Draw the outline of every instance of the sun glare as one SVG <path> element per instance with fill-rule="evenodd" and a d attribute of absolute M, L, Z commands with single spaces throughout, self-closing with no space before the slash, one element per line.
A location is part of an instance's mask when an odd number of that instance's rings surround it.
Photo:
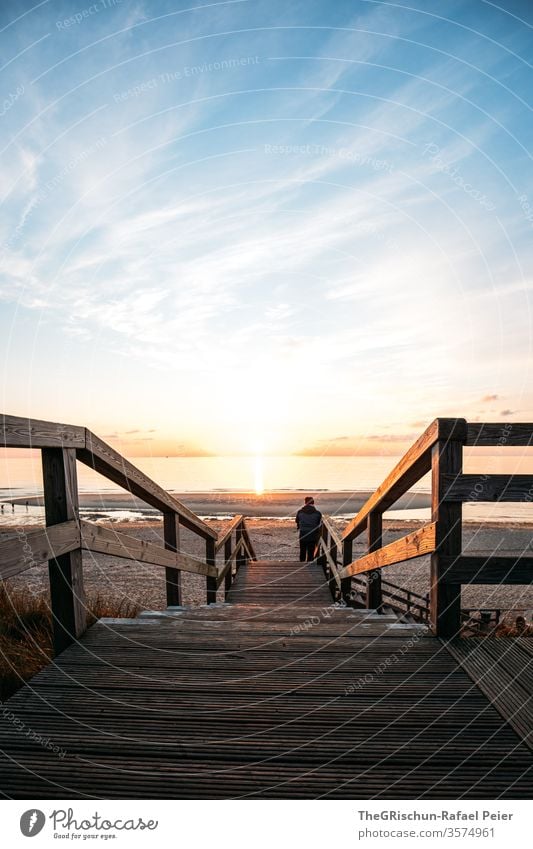
<path fill-rule="evenodd" d="M 254 457 L 254 481 L 255 493 L 258 495 L 262 495 L 264 492 L 263 456 L 259 454 Z"/>

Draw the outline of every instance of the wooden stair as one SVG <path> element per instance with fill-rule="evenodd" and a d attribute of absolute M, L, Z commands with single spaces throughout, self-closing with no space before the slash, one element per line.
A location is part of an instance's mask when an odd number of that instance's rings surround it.
<path fill-rule="evenodd" d="M 0 721 L 0 785 L 10 798 L 454 798 L 532 798 L 533 755 L 442 643 L 420 624 L 401 624 L 395 616 L 334 605 L 326 594 L 323 576 L 315 565 L 260 562 L 243 567 L 230 593 L 231 603 L 192 608 L 170 607 L 165 611 L 146 611 L 135 620 L 103 619 L 7 702 L 8 710 L 35 735 L 18 734 L 5 714 Z"/>

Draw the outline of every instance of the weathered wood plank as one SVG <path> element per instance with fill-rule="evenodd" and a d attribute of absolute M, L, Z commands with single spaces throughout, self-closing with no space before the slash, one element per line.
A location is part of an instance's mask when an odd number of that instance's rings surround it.
<path fill-rule="evenodd" d="M 6 415 L 0 415 L 0 447 L 19 448 L 45 448 L 49 447 L 80 448 L 85 448 L 85 428 L 66 424 L 50 422 L 22 417 Z"/>
<path fill-rule="evenodd" d="M 467 428 L 467 438 L 466 445 L 471 446 L 491 446 L 495 447 L 516 446 L 526 446 L 533 445 L 533 423 L 499 422 L 501 423 L 468 423 Z"/>
<path fill-rule="evenodd" d="M 323 516 L 322 521 L 338 551 L 342 551 L 342 546 L 343 546 L 341 534 L 339 533 L 337 529 L 334 525 L 331 517 L 327 516 Z"/>
<path fill-rule="evenodd" d="M 133 560 L 151 565 L 166 567 L 204 576 L 216 577 L 216 568 L 192 556 L 166 549 L 156 544 L 143 540 L 82 520 L 80 524 L 82 548 L 87 550 Z"/>
<path fill-rule="evenodd" d="M 164 524 L 164 540 L 165 548 L 173 552 L 178 552 L 180 548 L 180 538 L 179 519 L 178 515 L 173 512 L 166 512 L 163 514 Z M 175 568 L 167 567 L 165 575 L 167 606 L 181 606 L 181 572 Z"/>
<path fill-rule="evenodd" d="M 467 424 L 465 419 L 436 419 L 426 430 L 406 453 L 379 487 L 363 506 L 357 515 L 346 527 L 342 535 L 343 540 L 355 538 L 366 529 L 368 516 L 372 510 L 379 509 L 382 513 L 388 509 L 424 475 L 431 470 L 431 449 L 437 440 L 447 441 L 451 438 L 465 442 L 467 437 Z"/>
<path fill-rule="evenodd" d="M 209 537 L 205 539 L 206 549 L 206 563 L 211 571 L 208 575 L 206 582 L 207 604 L 216 603 L 217 599 L 217 575 L 216 558 L 215 541 Z"/>
<path fill-rule="evenodd" d="M 27 570 L 48 560 L 56 558 L 73 550 L 80 547 L 80 536 L 78 524 L 74 519 L 46 528 L 26 531 L 21 527 L 17 533 L 0 536 L 0 579 L 4 580 Z"/>
<path fill-rule="evenodd" d="M 217 554 L 232 535 L 235 531 L 237 527 L 243 519 L 243 515 L 236 515 L 222 535 L 219 535 L 216 542 L 215 551 Z"/>
<path fill-rule="evenodd" d="M 533 556 L 502 556 L 498 555 L 474 556 L 463 556 L 455 558 L 442 558 L 443 567 L 442 578 L 445 582 L 461 584 L 492 584 L 497 585 L 504 584 L 527 585 L 533 583 Z"/>
<path fill-rule="evenodd" d="M 447 476 L 458 478 L 462 473 L 462 463 L 463 445 L 459 439 L 451 440 L 440 440 L 432 447 L 432 521 L 436 523 L 435 550 L 431 557 L 430 578 L 430 621 L 436 635 L 446 639 L 450 639 L 459 635 L 461 624 L 461 584 L 444 580 L 445 566 L 442 557 L 455 559 L 460 555 L 462 548 L 462 503 L 445 500 L 446 489 L 445 480 Z"/>
<path fill-rule="evenodd" d="M 352 576 L 418 557 L 429 554 L 435 549 L 436 523 L 430 523 L 422 528 L 399 539 L 387 545 L 376 551 L 362 557 L 343 567 L 340 573 L 341 577 Z"/>
<path fill-rule="evenodd" d="M 65 553 L 54 555 L 49 559 L 49 577 L 55 653 L 59 654 L 81 635 L 85 631 L 87 614 L 83 577 L 83 569 L 81 547 Z M 72 448 L 54 448 L 42 448 L 45 517 L 47 526 L 60 525 L 67 521 L 79 522 L 79 509 L 76 464 L 76 450 Z"/>
<path fill-rule="evenodd" d="M 172 496 L 102 440 L 88 430 L 86 430 L 86 448 L 78 450 L 77 455 L 79 460 L 162 512 L 172 511 L 178 514 L 182 525 L 205 538 L 217 539 L 217 532 L 184 505 Z"/>
<path fill-rule="evenodd" d="M 381 613 L 382 607 L 382 597 L 381 574 L 379 569 L 367 573 L 366 600 L 366 605 L 368 609 L 374 609 Z M 383 521 L 381 512 L 377 511 L 372 511 L 368 517 L 367 533 L 369 554 L 382 550 Z"/>
<path fill-rule="evenodd" d="M 447 501 L 476 502 L 522 502 L 533 501 L 533 475 L 477 474 L 466 474 L 458 475 L 442 474 L 443 500 Z"/>

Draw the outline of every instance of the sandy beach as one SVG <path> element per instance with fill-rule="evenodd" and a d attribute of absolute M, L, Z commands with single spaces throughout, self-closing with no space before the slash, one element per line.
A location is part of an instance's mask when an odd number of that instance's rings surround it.
<path fill-rule="evenodd" d="M 91 594 L 99 593 L 117 600 L 128 598 L 145 608 L 160 609 L 166 607 L 164 577 L 164 570 L 115 557 L 84 553 L 84 579 L 87 592 Z M 533 528 L 522 524 L 508 526 L 471 523 L 464 525 L 463 550 L 472 553 L 485 553 L 496 550 L 517 555 L 532 546 Z M 246 521 L 259 559 L 298 559 L 297 536 L 293 522 L 273 519 L 253 518 Z M 498 608 L 512 611 L 511 619 L 519 612 L 530 616 L 533 609 L 533 586 L 490 586 L 479 585 L 463 587 L 462 607 Z M 406 563 L 389 567 L 383 570 L 383 578 L 424 595 L 429 589 L 429 557 L 422 557 Z M 162 545 L 162 522 L 154 520 L 104 524 L 121 531 Z M 10 580 L 10 586 L 25 586 L 35 593 L 48 593 L 47 565 L 33 568 Z M 205 579 L 182 572 L 183 603 L 190 605 L 205 604 Z M 385 543 L 421 526 L 415 522 L 387 521 L 385 525 L 384 539 Z M 202 557 L 205 551 L 203 540 L 188 531 L 182 531 L 181 548 L 184 552 Z M 355 556 L 365 554 L 364 535 L 355 542 Z M 226 526 L 227 520 L 214 519 L 208 522 L 219 532 Z M 344 520 L 336 520 L 340 531 L 345 524 Z M 3 526 L 2 534 L 14 529 Z M 224 600 L 220 589 L 219 600 Z"/>
<path fill-rule="evenodd" d="M 266 492 L 262 494 L 250 492 L 219 490 L 200 492 L 183 492 L 171 491 L 172 495 L 199 516 L 231 516 L 239 514 L 261 518 L 282 518 L 294 516 L 303 501 L 303 492 L 299 490 Z M 97 518 L 97 514 L 118 511 L 136 511 L 143 515 L 160 514 L 126 491 L 110 492 L 104 490 L 100 492 L 81 492 L 79 497 L 81 509 Z M 345 491 L 319 491 L 320 510 L 326 515 L 339 516 L 354 516 L 374 491 L 372 490 L 358 490 L 353 492 Z M 430 506 L 430 494 L 423 492 L 412 492 L 400 498 L 395 506 L 398 509 L 422 509 Z M 20 506 L 43 507 L 42 495 L 35 495 L 1 499 L 8 513 L 12 504 L 17 505 L 18 516 Z"/>

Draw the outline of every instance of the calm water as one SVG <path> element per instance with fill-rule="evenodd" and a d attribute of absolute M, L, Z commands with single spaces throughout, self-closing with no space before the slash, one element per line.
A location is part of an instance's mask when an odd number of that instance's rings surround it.
<path fill-rule="evenodd" d="M 265 491 L 273 490 L 345 491 L 372 490 L 379 485 L 397 462 L 397 457 L 228 457 L 172 458 L 156 457 L 135 458 L 133 463 L 166 489 L 180 492 L 253 491 L 259 488 Z M 13 498 L 38 494 L 43 490 L 39 454 L 32 458 L 8 458 L 0 450 L 0 502 Z M 496 457 L 465 454 L 465 472 L 533 474 L 533 458 L 531 450 Z M 533 503 L 523 504 L 480 505 L 465 507 L 465 516 L 469 518 L 533 520 Z M 82 464 L 78 464 L 80 492 L 120 492 L 118 487 L 90 470 Z M 391 511 L 390 516 L 401 515 L 407 518 L 428 518 L 428 511 Z M 429 491 L 430 483 L 428 475 L 413 488 L 419 491 Z M 3 515 L 3 520 L 9 520 L 9 515 Z M 5 507 L 6 514 L 12 509 Z"/>

